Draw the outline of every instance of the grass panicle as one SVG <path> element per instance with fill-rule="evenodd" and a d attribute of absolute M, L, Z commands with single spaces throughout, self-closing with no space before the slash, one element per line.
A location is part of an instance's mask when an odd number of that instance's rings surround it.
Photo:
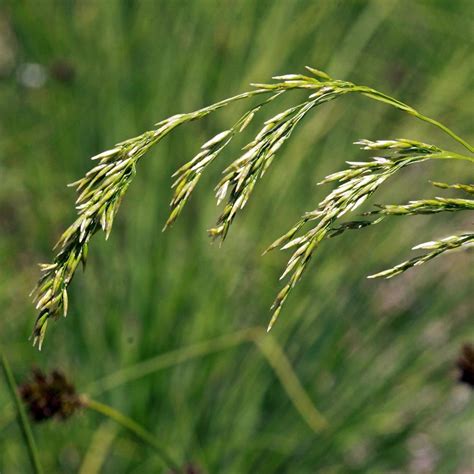
<path fill-rule="evenodd" d="M 135 175 L 137 163 L 149 149 L 181 124 L 201 118 L 216 110 L 236 101 L 266 92 L 258 89 L 222 101 L 189 114 L 178 114 L 156 124 L 156 129 L 120 143 L 111 149 L 90 158 L 99 163 L 83 177 L 69 186 L 76 188 L 78 196 L 76 201 L 77 219 L 61 236 L 55 247 L 58 251 L 51 264 L 40 264 L 42 275 L 33 293 L 34 302 L 39 313 L 33 331 L 33 344 L 41 348 L 49 319 L 68 314 L 68 288 L 79 265 L 85 266 L 87 260 L 89 241 L 97 231 L 103 230 L 106 240 L 110 234 L 115 216 L 123 196 Z"/>
<path fill-rule="evenodd" d="M 225 168 L 224 175 L 215 190 L 218 203 L 227 200 L 215 226 L 209 230 L 210 237 L 224 240 L 237 213 L 246 206 L 257 182 L 265 173 L 282 147 L 309 112 L 323 104 L 350 93 L 356 93 L 391 106 L 439 128 L 473 154 L 474 148 L 443 124 L 422 114 L 407 104 L 369 87 L 334 79 L 324 72 L 308 67 L 311 75 L 291 74 L 273 77 L 274 83 L 253 85 L 254 89 L 221 101 L 193 112 L 175 115 L 157 123 L 156 128 L 118 144 L 109 150 L 92 157 L 98 163 L 81 179 L 72 184 L 76 189 L 78 196 L 76 201 L 77 219 L 63 234 L 56 245 L 57 253 L 52 263 L 41 265 L 42 275 L 34 292 L 34 299 L 38 313 L 33 332 L 33 344 L 41 348 L 49 320 L 68 313 L 68 288 L 79 265 L 85 266 L 88 254 L 88 246 L 93 235 L 101 229 L 108 239 L 121 201 L 135 175 L 138 162 L 150 149 L 177 127 L 185 123 L 203 118 L 221 108 L 239 101 L 265 95 L 265 99 L 247 110 L 231 127 L 219 133 L 206 142 L 195 156 L 176 171 L 171 208 L 165 227 L 172 225 L 180 214 L 204 172 L 228 146 L 236 135 L 243 132 L 261 109 L 282 95 L 297 89 L 307 94 L 306 99 L 265 121 L 259 133 L 244 147 L 241 155 Z M 374 220 L 339 222 L 343 216 L 356 209 L 390 177 L 406 166 L 431 159 L 454 159 L 474 162 L 474 157 L 443 150 L 433 145 L 405 139 L 375 141 L 363 140 L 357 142 L 363 149 L 382 155 L 365 162 L 348 162 L 349 168 L 329 176 L 321 183 L 338 183 L 336 188 L 312 211 L 308 212 L 284 235 L 268 248 L 295 249 L 281 278 L 290 278 L 277 296 L 272 307 L 273 313 L 269 328 L 273 325 L 290 291 L 300 279 L 316 249 L 325 238 L 332 237 L 350 229 L 358 229 L 381 222 L 385 216 L 430 213 L 446 211 L 472 210 L 472 201 L 468 199 L 444 198 L 411 202 L 400 206 L 393 205 L 379 206 L 374 213 L 380 216 Z M 446 241 L 439 241 L 441 246 L 418 260 L 414 259 L 392 269 L 393 273 L 380 273 L 373 276 L 392 276 L 432 258 L 452 248 L 467 246 L 466 233 Z M 473 185 L 434 183 L 438 187 L 460 190 L 473 194 Z M 304 233 L 299 233 L 308 222 L 313 226 Z"/>
<path fill-rule="evenodd" d="M 474 233 L 462 233 L 464 234 L 450 236 L 439 240 L 431 241 L 420 244 L 412 248 L 412 250 L 429 250 L 431 251 L 401 263 L 390 269 L 368 276 L 368 278 L 379 278 L 377 277 L 391 278 L 402 273 L 410 268 L 421 265 L 444 253 L 458 249 L 462 249 L 472 247 L 474 243 Z"/>
<path fill-rule="evenodd" d="M 277 296 L 272 306 L 273 314 L 268 330 L 274 324 L 288 295 L 300 279 L 315 251 L 323 240 L 349 229 L 358 229 L 381 222 L 380 218 L 373 221 L 354 221 L 337 226 L 338 221 L 349 212 L 356 210 L 388 179 L 402 169 L 410 165 L 433 159 L 460 159 L 458 154 L 442 150 L 436 146 L 406 139 L 373 141 L 363 140 L 356 142 L 363 150 L 374 151 L 381 154 L 370 161 L 348 162 L 350 168 L 331 174 L 318 184 L 335 183 L 339 185 L 321 202 L 315 210 L 307 212 L 287 233 L 275 241 L 266 251 L 279 247 L 283 250 L 294 249 L 281 279 L 289 275 L 289 280 Z M 442 198 L 438 200 L 424 201 L 406 206 L 383 206 L 374 213 L 392 215 L 397 213 L 394 209 L 407 211 L 404 213 L 421 214 L 429 211 L 436 212 L 448 209 L 452 211 L 471 209 L 473 202 L 468 200 L 455 200 L 456 204 Z M 297 235 L 303 227 L 310 222 L 316 223 L 302 235 Z M 400 268 L 408 269 L 412 264 Z M 384 276 L 383 272 L 374 276 Z"/>

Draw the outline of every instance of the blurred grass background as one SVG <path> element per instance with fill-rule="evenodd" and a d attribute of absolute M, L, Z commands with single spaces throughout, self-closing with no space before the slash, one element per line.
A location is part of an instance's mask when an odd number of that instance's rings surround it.
<path fill-rule="evenodd" d="M 106 0 L 8 1 L 0 2 L 0 302 L 2 310 L 0 341 L 19 381 L 25 378 L 32 366 L 63 369 L 81 391 L 97 379 L 150 357 L 252 326 L 266 325 L 286 256 L 278 252 L 261 259 L 260 252 L 328 191 L 314 186 L 325 174 L 342 169 L 345 160 L 366 157 L 350 143 L 359 138 L 414 138 L 458 150 L 458 145 L 435 129 L 363 97 L 347 97 L 316 110 L 293 135 L 231 231 L 224 246 L 210 245 L 205 231 L 218 215 L 212 190 L 219 177 L 218 169 L 209 170 L 175 228 L 161 234 L 170 198 L 171 172 L 193 156 L 201 143 L 230 124 L 246 104 L 240 104 L 181 129 L 161 143 L 142 162 L 107 243 L 100 234 L 94 240 L 86 274 L 78 274 L 72 286 L 69 318 L 51 325 L 41 354 L 27 342 L 35 315 L 27 295 L 38 277 L 37 263 L 50 260 L 52 245 L 74 216 L 73 192 L 65 187 L 91 167 L 88 157 L 151 127 L 153 123 L 172 114 L 194 110 L 248 88 L 248 82 L 267 82 L 272 75 L 302 71 L 306 64 L 328 71 L 332 76 L 366 84 L 393 95 L 446 124 L 470 142 L 474 141 L 472 106 L 474 101 L 473 12 L 471 0 L 378 0 L 371 1 L 235 0 Z M 100 394 L 100 399 L 123 411 L 155 433 L 176 457 L 209 473 L 473 473 L 474 410 L 468 387 L 457 385 L 454 365 L 461 343 L 474 338 L 472 254 L 462 253 L 440 259 L 390 281 L 366 281 L 365 276 L 409 257 L 410 246 L 471 226 L 473 218 L 465 215 L 392 219 L 372 229 L 348 233 L 325 244 L 290 299 L 272 333 L 284 349 L 315 405 L 329 420 L 329 429 L 314 434 L 294 409 L 274 373 L 253 345 L 246 344 L 174 366 Z M 87 412 L 64 423 L 47 423 L 33 427 L 46 472 L 77 473 L 86 455 L 96 460 L 86 473 L 144 473 L 167 472 L 151 451 L 100 418 Z M 414 167 L 389 183 L 371 202 L 399 201 L 440 194 L 426 180 L 473 182 L 470 165 L 449 163 Z M 0 393 L 0 473 L 7 474 L 29 472 L 24 448 L 3 384 Z M 235 147 L 221 159 L 230 160 L 239 150 Z"/>

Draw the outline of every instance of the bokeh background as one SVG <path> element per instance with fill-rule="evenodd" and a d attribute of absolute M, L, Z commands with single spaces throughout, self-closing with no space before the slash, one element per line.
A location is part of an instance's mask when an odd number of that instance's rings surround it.
<path fill-rule="evenodd" d="M 3 0 L 0 5 L 0 340 L 18 381 L 24 380 L 32 367 L 64 370 L 82 393 L 95 381 L 150 358 L 268 322 L 269 311 L 287 255 L 278 252 L 261 258 L 261 251 L 329 191 L 315 185 L 324 175 L 344 168 L 344 161 L 367 157 L 351 143 L 358 139 L 413 138 L 459 150 L 458 145 L 436 129 L 364 97 L 346 97 L 315 110 L 293 135 L 235 223 L 223 247 L 210 244 L 206 232 L 218 215 L 213 194 L 223 164 L 238 155 L 236 145 L 204 176 L 183 215 L 170 232 L 160 232 L 167 215 L 172 172 L 195 154 L 202 142 L 230 125 L 246 105 L 241 103 L 176 131 L 142 159 L 136 178 L 123 203 L 108 243 L 100 233 L 92 242 L 87 271 L 77 275 L 71 288 L 69 318 L 50 325 L 42 353 L 27 342 L 36 313 L 27 297 L 39 274 L 37 263 L 52 259 L 51 247 L 74 216 L 74 192 L 64 185 L 79 178 L 91 165 L 88 157 L 147 129 L 169 115 L 194 110 L 248 88 L 248 82 L 267 82 L 272 75 L 301 71 L 309 64 L 335 76 L 375 87 L 446 123 L 469 142 L 474 142 L 472 107 L 474 101 L 473 10 L 472 0 L 277 0 L 96 0 Z M 286 305 L 271 335 L 282 347 L 314 405 L 330 421 L 327 429 L 314 433 L 291 402 L 275 371 L 252 343 L 243 343 L 181 362 L 172 353 L 169 366 L 95 394 L 97 398 L 126 413 L 155 434 L 177 459 L 205 473 L 474 473 L 474 406 L 470 389 L 458 383 L 455 364 L 462 343 L 474 339 L 472 252 L 444 257 L 390 281 L 366 280 L 365 276 L 409 258 L 411 246 L 472 225 L 472 217 L 465 215 L 393 218 L 376 227 L 349 233 L 325 243 Z M 85 412 L 63 423 L 54 421 L 32 427 L 47 473 L 145 473 L 168 472 L 151 450 L 99 416 Z M 441 194 L 427 180 L 473 182 L 472 165 L 445 163 L 412 167 L 391 182 L 368 203 L 402 201 Z M 0 471 L 4 474 L 29 472 L 28 459 L 3 381 L 0 392 Z M 258 130 L 258 119 L 245 137 L 249 141 Z"/>

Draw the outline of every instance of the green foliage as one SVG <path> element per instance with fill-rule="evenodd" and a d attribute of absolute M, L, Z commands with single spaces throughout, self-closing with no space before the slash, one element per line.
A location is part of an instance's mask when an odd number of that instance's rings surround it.
<path fill-rule="evenodd" d="M 472 143 L 473 62 L 466 34 L 473 27 L 468 0 L 344 2 L 260 1 L 189 2 L 153 1 L 41 2 L 41 6 L 9 0 L 5 10 L 14 46 L 14 69 L 1 79 L 0 96 L 0 241 L 2 325 L 1 342 L 17 381 L 23 381 L 32 366 L 62 369 L 80 390 L 128 415 L 163 443 L 177 461 L 190 463 L 209 473 L 352 473 L 415 472 L 424 466 L 439 474 L 470 469 L 473 410 L 469 387 L 456 383 L 456 361 L 462 344 L 474 338 L 472 319 L 472 252 L 458 252 L 389 280 L 367 280 L 362 277 L 403 260 L 411 246 L 471 228 L 471 212 L 460 212 L 384 218 L 374 229 L 366 226 L 384 215 L 343 218 L 329 233 L 339 238 L 326 240 L 285 305 L 284 313 L 269 335 L 278 342 L 313 404 L 328 422 L 327 428 L 315 434 L 293 406 L 287 391 L 254 344 L 216 345 L 217 350 L 191 358 L 187 354 L 265 322 L 286 256 L 275 251 L 260 259 L 259 254 L 305 210 L 315 209 L 337 183 L 316 187 L 323 177 L 346 168 L 344 160 L 371 160 L 351 144 L 359 138 L 410 137 L 467 155 L 448 136 L 397 109 L 350 94 L 308 113 L 279 153 L 221 248 L 209 244 L 204 229 L 215 226 L 216 208 L 209 192 L 219 180 L 219 160 L 222 170 L 259 131 L 258 124 L 306 99 L 303 91 L 293 91 L 266 105 L 205 171 L 172 231 L 162 234 L 172 173 L 198 152 L 199 144 L 229 128 L 249 109 L 273 94 L 257 96 L 176 130 L 150 151 L 148 159 L 141 161 L 107 242 L 98 235 L 90 245 L 86 272 L 77 271 L 69 292 L 69 318 L 51 331 L 40 353 L 25 343 L 35 312 L 26 296 L 39 276 L 34 264 L 51 258 L 51 245 L 74 218 L 72 190 L 63 186 L 88 172 L 88 157 L 148 128 L 157 118 L 195 109 L 284 71 L 301 71 L 305 64 L 319 64 L 333 76 L 372 85 L 443 121 Z M 159 473 L 164 469 L 151 450 L 99 416 L 86 412 L 66 422 L 32 426 L 45 472 Z M 471 163 L 452 160 L 427 161 L 400 170 L 354 213 L 372 212 L 372 204 L 461 197 L 461 189 L 435 190 L 425 182 L 472 183 Z M 9 474 L 28 472 L 28 461 L 7 390 L 0 382 L 0 471 Z M 47 71 L 46 83 L 35 89 L 22 84 L 21 65 L 35 62 Z M 73 69 L 74 77 L 56 74 L 61 62 Z M 366 227 L 354 233 L 337 230 Z M 137 374 L 124 383 L 124 374 Z"/>

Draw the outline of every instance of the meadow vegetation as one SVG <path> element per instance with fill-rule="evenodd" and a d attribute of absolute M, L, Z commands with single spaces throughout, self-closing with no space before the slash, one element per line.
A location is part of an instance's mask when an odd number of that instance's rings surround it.
<path fill-rule="evenodd" d="M 170 472 L 166 457 L 190 472 L 261 473 L 469 472 L 472 461 L 473 407 L 468 384 L 459 384 L 456 362 L 463 343 L 474 340 L 472 320 L 472 215 L 472 211 L 473 73 L 470 2 L 461 0 L 344 2 L 268 1 L 133 2 L 110 0 L 101 2 L 43 2 L 40 10 L 31 3 L 8 1 L 0 7 L 0 234 L 2 326 L 1 347 L 10 364 L 4 364 L 10 385 L 31 383 L 30 367 L 40 367 L 62 386 L 75 387 L 82 410 L 71 416 L 34 425 L 21 436 L 9 390 L 0 390 L 0 472 L 8 474 L 30 470 L 24 439 L 35 438 L 44 472 L 116 473 Z M 51 245 L 75 217 L 72 191 L 63 184 L 75 181 L 78 188 L 79 223 L 62 237 L 54 266 L 44 267 L 48 288 L 39 288 L 40 318 L 35 333 L 41 343 L 48 318 L 68 312 L 67 319 L 51 326 L 40 353 L 27 342 L 36 313 L 27 296 L 38 277 L 36 262 L 51 260 Z M 275 301 L 276 316 L 291 288 L 292 292 L 269 336 L 265 331 L 285 257 L 280 251 L 259 256 L 284 229 L 291 229 L 273 246 L 294 248 L 287 269 L 288 282 Z M 231 94 L 252 90 L 229 107 L 221 106 Z M 71 286 L 69 270 L 88 260 L 85 272 L 78 271 Z M 227 237 L 222 245 L 209 245 L 206 228 L 214 237 Z M 209 191 L 217 185 L 221 216 Z M 101 228 L 109 238 L 96 237 L 88 249 L 89 238 Z M 436 258 L 442 252 L 464 246 L 467 250 Z M 464 349 L 461 367 L 469 367 L 469 349 Z M 365 279 L 379 272 L 394 279 Z M 94 172 L 87 157 L 99 154 Z M 40 377 L 34 387 L 43 389 L 48 376 Z M 303 71 L 306 63 L 327 71 Z M 406 251 L 418 245 L 414 260 Z M 58 264 L 66 270 L 57 279 Z M 162 234 L 163 224 L 174 228 Z"/>

